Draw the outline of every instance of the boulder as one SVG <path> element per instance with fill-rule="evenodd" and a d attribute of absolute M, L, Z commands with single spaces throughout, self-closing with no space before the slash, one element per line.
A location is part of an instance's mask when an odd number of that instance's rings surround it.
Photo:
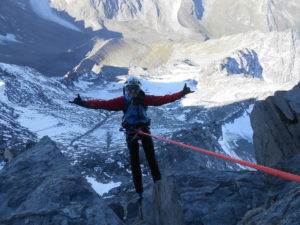
<path fill-rule="evenodd" d="M 119 225 L 123 224 L 110 208 L 106 206 L 103 201 L 86 180 L 74 167 L 70 165 L 56 146 L 48 137 L 44 137 L 36 145 L 13 158 L 0 172 L 0 225 L 30 225 L 113 225 Z"/>

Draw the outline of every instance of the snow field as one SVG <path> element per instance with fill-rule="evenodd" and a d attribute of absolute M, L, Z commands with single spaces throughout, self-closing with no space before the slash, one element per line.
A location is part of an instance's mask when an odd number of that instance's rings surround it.
<path fill-rule="evenodd" d="M 121 185 L 121 182 L 110 182 L 105 184 L 103 183 L 97 182 L 95 178 L 90 177 L 86 177 L 87 181 L 91 184 L 92 187 L 96 192 L 97 193 L 101 196 L 106 193 L 107 193 L 113 188 L 117 187 Z"/>

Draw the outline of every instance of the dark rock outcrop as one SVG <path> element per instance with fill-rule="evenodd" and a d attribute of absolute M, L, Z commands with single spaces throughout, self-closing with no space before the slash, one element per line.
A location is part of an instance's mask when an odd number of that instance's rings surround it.
<path fill-rule="evenodd" d="M 54 143 L 46 136 L 32 148 L 20 154 L 4 167 L 0 172 L 0 225 L 24 225 L 28 224 L 33 225 L 68 225 L 120 225 L 122 223 L 109 207 L 106 206 L 102 200 L 76 169 L 68 163 Z"/>
<path fill-rule="evenodd" d="M 150 225 L 170 225 L 168 224 L 177 225 L 184 225 L 183 213 L 181 200 L 179 194 L 177 190 L 177 186 L 175 178 L 172 176 L 164 178 L 160 181 L 156 182 L 153 187 L 152 192 L 149 197 L 143 200 L 142 209 L 141 213 L 145 224 Z M 141 217 L 141 215 L 138 216 Z"/>
<path fill-rule="evenodd" d="M 245 74 L 257 77 L 262 79 L 263 68 L 262 67 L 259 61 L 258 56 L 255 50 L 246 48 L 246 49 L 239 50 L 235 52 L 234 51 L 233 57 L 227 57 L 223 62 L 221 65 L 222 70 L 226 69 L 228 75 L 237 74 Z"/>
<path fill-rule="evenodd" d="M 176 181 L 176 189 L 178 193 L 178 197 L 174 198 L 178 201 L 183 214 L 184 224 L 189 225 L 221 225 L 230 225 L 234 224 L 249 225 L 274 224 L 287 225 L 294 225 L 299 224 L 300 218 L 299 210 L 300 202 L 300 194 L 299 183 L 276 177 L 276 176 L 266 174 L 256 171 L 224 171 L 208 170 L 207 169 L 197 172 L 189 173 L 187 172 L 173 176 Z M 282 161 L 276 165 L 278 169 L 296 174 L 300 174 L 300 154 L 290 159 Z M 164 191 L 159 194 L 172 192 L 172 185 L 166 185 Z M 161 200 L 166 201 L 162 194 Z"/>
<path fill-rule="evenodd" d="M 268 166 L 273 166 L 282 160 L 290 158 L 300 153 L 300 97 L 300 83 L 289 91 L 277 91 L 274 96 L 269 97 L 265 100 L 256 104 L 251 115 L 251 122 L 254 132 L 253 141 L 257 163 Z"/>
<path fill-rule="evenodd" d="M 252 225 L 269 224 L 292 225 L 299 225 L 299 221 L 300 193 L 300 188 L 298 188 L 293 190 L 286 194 L 283 198 L 278 200 L 274 203 L 270 204 L 267 204 L 263 206 L 250 211 L 247 214 L 244 218 L 241 224 L 244 225 Z"/>
<path fill-rule="evenodd" d="M 146 186 L 143 200 L 141 201 L 133 190 L 129 192 L 128 188 L 122 187 L 121 186 L 114 189 L 109 192 L 105 199 L 123 222 L 127 225 L 184 225 L 182 202 L 178 190 L 178 185 L 174 176 L 163 177 L 162 180 L 158 181 L 153 185 L 152 183 Z M 111 198 L 107 197 L 111 195 Z"/>
<path fill-rule="evenodd" d="M 300 206 L 300 187 L 299 183 L 294 182 L 278 178 L 270 175 L 266 177 L 265 187 L 268 191 L 268 198 L 263 205 L 248 211 L 239 225 L 254 225 L 267 224 L 290 225 L 298 225 L 300 220 L 299 208 Z M 281 161 L 277 166 L 280 170 L 287 171 L 296 174 L 300 174 L 300 155 L 298 155 L 288 160 Z"/>
<path fill-rule="evenodd" d="M 177 175 L 176 177 L 179 189 L 179 193 L 182 200 L 185 225 L 194 225 L 198 224 L 205 225 L 229 225 L 236 224 L 241 220 L 248 210 L 258 207 L 264 203 L 268 197 L 268 192 L 265 185 L 265 178 L 263 174 L 252 171 L 237 172 L 221 171 L 215 171 L 203 170 L 203 171 L 191 174 L 187 174 Z"/>
<path fill-rule="evenodd" d="M 126 213 L 124 223 L 130 225 L 162 225 L 166 224 L 205 225 L 230 225 L 234 224 L 247 225 L 254 225 L 269 224 L 268 221 L 273 221 L 280 217 L 280 223 L 272 223 L 275 224 L 298 224 L 293 221 L 300 221 L 300 216 L 298 212 L 299 196 L 299 183 L 294 182 L 260 172 L 256 171 L 222 171 L 203 169 L 196 172 L 186 171 L 169 176 L 153 186 L 149 184 L 145 190 L 145 196 L 142 206 L 142 215 L 139 209 L 139 204 L 136 197 L 131 196 L 131 201 L 124 204 L 118 204 L 120 197 L 130 194 L 120 187 L 116 188 L 120 191 L 113 190 L 118 195 L 114 195 L 110 201 L 114 201 L 114 211 L 122 218 Z M 277 165 L 278 169 L 296 174 L 300 174 L 300 155 L 288 160 L 284 161 Z"/>
<path fill-rule="evenodd" d="M 184 223 L 183 214 L 180 196 L 179 196 L 176 185 L 174 177 L 169 177 L 164 180 L 158 181 L 154 186 L 153 192 L 154 212 L 155 225 L 170 225 L 168 224 L 177 225 L 183 225 Z"/>

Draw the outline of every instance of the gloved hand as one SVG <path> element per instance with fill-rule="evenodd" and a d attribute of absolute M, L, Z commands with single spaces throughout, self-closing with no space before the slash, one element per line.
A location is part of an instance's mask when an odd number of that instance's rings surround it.
<path fill-rule="evenodd" d="M 195 91 L 191 91 L 190 87 L 188 87 L 186 83 L 185 83 L 184 87 L 182 91 L 183 91 L 183 96 L 187 95 L 188 94 L 192 93 Z"/>
<path fill-rule="evenodd" d="M 76 98 L 75 97 L 73 101 L 69 101 L 69 103 L 71 103 L 76 104 L 81 106 L 86 107 L 86 103 L 82 100 L 79 94 L 78 95 Z"/>

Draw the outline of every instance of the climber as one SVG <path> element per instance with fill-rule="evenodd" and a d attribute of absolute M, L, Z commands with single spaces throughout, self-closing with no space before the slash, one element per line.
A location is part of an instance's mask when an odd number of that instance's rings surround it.
<path fill-rule="evenodd" d="M 129 150 L 132 174 L 134 185 L 140 199 L 143 199 L 143 192 L 142 177 L 139 156 L 139 146 L 138 139 L 141 140 L 147 160 L 149 164 L 154 183 L 155 182 L 161 179 L 161 174 L 156 160 L 152 138 L 148 136 L 144 135 L 135 136 L 138 130 L 140 130 L 146 133 L 150 133 L 150 121 L 146 111 L 148 106 L 158 106 L 175 101 L 188 94 L 193 92 L 185 83 L 183 90 L 179 92 L 170 95 L 160 96 L 146 95 L 141 88 L 141 83 L 139 79 L 130 75 L 124 84 L 123 91 L 123 96 L 109 100 L 82 100 L 79 94 L 74 100 L 69 102 L 86 108 L 97 109 L 103 109 L 113 111 L 123 111 L 124 115 L 123 114 L 122 126 L 125 130 L 127 146 Z"/>

